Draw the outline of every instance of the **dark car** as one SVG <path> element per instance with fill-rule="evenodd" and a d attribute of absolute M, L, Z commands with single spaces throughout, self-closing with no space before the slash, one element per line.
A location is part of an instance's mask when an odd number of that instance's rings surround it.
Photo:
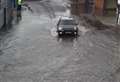
<path fill-rule="evenodd" d="M 60 17 L 58 24 L 57 25 L 57 29 L 58 35 L 67 34 L 73 34 L 77 35 L 78 33 L 78 26 L 77 28 L 78 25 L 74 19 L 69 17 L 62 17 L 61 19 Z"/>

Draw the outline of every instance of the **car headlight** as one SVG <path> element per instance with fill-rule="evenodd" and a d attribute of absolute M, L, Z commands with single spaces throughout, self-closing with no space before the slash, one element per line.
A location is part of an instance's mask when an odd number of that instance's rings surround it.
<path fill-rule="evenodd" d="M 77 27 L 74 27 L 74 30 L 77 30 Z"/>
<path fill-rule="evenodd" d="M 57 28 L 60 30 L 62 30 L 62 27 Z"/>

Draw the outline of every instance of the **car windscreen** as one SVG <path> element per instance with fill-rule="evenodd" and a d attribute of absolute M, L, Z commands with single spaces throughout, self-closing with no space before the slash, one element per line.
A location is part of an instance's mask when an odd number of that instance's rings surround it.
<path fill-rule="evenodd" d="M 76 25 L 75 21 L 73 20 L 61 20 L 60 25 Z"/>

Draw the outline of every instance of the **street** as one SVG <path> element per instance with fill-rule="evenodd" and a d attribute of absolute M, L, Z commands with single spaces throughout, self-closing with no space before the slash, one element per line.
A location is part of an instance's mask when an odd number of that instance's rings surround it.
<path fill-rule="evenodd" d="M 79 25 L 79 35 L 78 37 L 70 36 L 64 36 L 60 38 L 57 35 L 56 30 L 56 26 L 60 16 L 71 16 L 70 2 L 66 0 L 40 0 L 36 1 L 24 2 L 30 7 L 23 7 L 22 18 L 21 20 L 16 22 L 16 17 L 14 22 L 13 23 L 13 24 L 9 30 L 0 33 L 0 82 L 120 82 L 120 54 L 119 49 L 120 45 L 119 40 L 119 35 L 117 31 L 112 28 L 99 29 L 95 29 L 95 27 L 86 27 L 83 25 Z"/>

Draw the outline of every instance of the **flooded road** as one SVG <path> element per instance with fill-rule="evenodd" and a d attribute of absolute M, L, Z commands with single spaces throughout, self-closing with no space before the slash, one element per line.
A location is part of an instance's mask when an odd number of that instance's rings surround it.
<path fill-rule="evenodd" d="M 80 33 L 79 31 L 79 36 L 76 38 L 72 36 L 66 36 L 60 37 L 62 38 L 57 37 L 56 29 L 56 25 L 58 20 L 60 16 L 67 16 L 71 15 L 70 10 L 68 7 L 70 5 L 68 0 L 43 0 L 42 1 L 28 2 L 25 3 L 28 4 L 29 8 L 24 10 L 23 11 L 22 16 L 22 20 L 16 23 L 16 21 L 13 21 L 13 24 L 9 30 L 2 32 L 4 31 L 1 32 L 0 43 L 0 82 L 119 82 L 119 72 L 120 67 L 119 48 L 119 37 L 117 32 L 115 31 L 111 31 L 111 29 L 97 30 L 90 27 L 80 26 L 79 27 Z"/>

